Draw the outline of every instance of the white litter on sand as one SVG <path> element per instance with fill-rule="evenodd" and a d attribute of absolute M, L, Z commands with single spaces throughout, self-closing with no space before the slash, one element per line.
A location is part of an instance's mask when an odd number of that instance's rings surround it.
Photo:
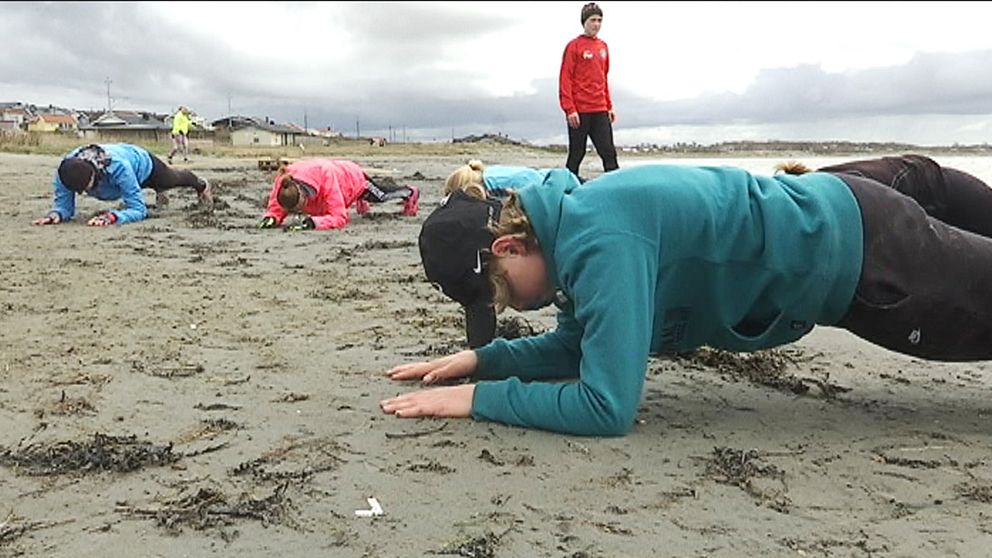
<path fill-rule="evenodd" d="M 355 510 L 355 515 L 358 517 L 367 517 L 380 516 L 384 514 L 383 510 L 377 499 L 373 497 L 369 497 L 367 501 L 371 509 L 366 510 Z"/>

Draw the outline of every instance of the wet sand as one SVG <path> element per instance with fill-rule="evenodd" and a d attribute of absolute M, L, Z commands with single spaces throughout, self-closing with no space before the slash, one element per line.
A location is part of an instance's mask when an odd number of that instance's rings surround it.
<path fill-rule="evenodd" d="M 934 364 L 884 351 L 838 329 L 820 328 L 796 344 L 752 357 L 704 351 L 684 358 L 651 358 L 637 424 L 622 438 L 582 438 L 462 420 L 404 420 L 380 414 L 377 401 L 416 386 L 389 382 L 382 373 L 395 364 L 445 354 L 464 343 L 460 309 L 425 282 L 415 241 L 421 222 L 438 201 L 442 180 L 465 156 L 355 157 L 376 172 L 423 188 L 419 217 L 400 217 L 400 202 L 385 202 L 339 231 L 289 233 L 256 230 L 272 175 L 257 170 L 254 159 L 195 159 L 189 166 L 216 184 L 218 203 L 213 214 L 197 209 L 194 192 L 175 191 L 171 204 L 140 223 L 98 230 L 77 223 L 35 228 L 28 223 L 48 211 L 55 156 L 0 154 L 0 252 L 0 556 L 315 556 L 396 557 L 439 555 L 488 557 L 739 556 L 985 556 L 992 545 L 992 371 L 987 364 Z M 556 155 L 517 153 L 492 163 L 552 166 L 562 163 Z M 988 159 L 938 160 L 992 179 Z M 553 312 L 514 314 L 542 330 L 554 326 Z M 79 202 L 82 217 L 109 206 L 88 198 Z M 375 496 L 385 514 L 355 517 Z M 771 160 L 747 160 L 749 169 L 771 173 Z M 586 163 L 594 176 L 599 161 L 591 154 Z M 812 166 L 838 161 L 806 158 Z"/>

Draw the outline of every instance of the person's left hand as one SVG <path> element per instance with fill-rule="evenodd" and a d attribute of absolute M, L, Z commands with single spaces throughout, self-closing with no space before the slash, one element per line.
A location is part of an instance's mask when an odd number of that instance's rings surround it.
<path fill-rule="evenodd" d="M 90 219 L 87 223 L 88 226 L 92 226 L 103 227 L 110 226 L 116 222 L 116 217 L 113 213 L 109 212 L 104 212 Z"/>
<path fill-rule="evenodd" d="M 315 229 L 315 223 L 311 217 L 307 217 L 300 222 L 286 227 L 285 226 L 285 230 L 290 231 L 311 230 Z"/>
<path fill-rule="evenodd" d="M 615 123 L 616 117 L 616 112 L 613 110 L 609 110 L 608 113 L 609 119 L 611 123 Z"/>
<path fill-rule="evenodd" d="M 578 112 L 573 112 L 566 115 L 566 120 L 569 127 L 576 129 L 578 128 L 581 122 L 580 116 L 579 116 Z"/>
<path fill-rule="evenodd" d="M 465 418 L 470 417 L 475 384 L 464 384 L 462 385 L 436 388 L 403 394 L 380 402 L 380 407 L 386 414 L 392 414 L 402 418 L 433 417 L 458 418 Z"/>
<path fill-rule="evenodd" d="M 386 375 L 391 379 L 399 381 L 420 379 L 423 383 L 428 384 L 470 376 L 475 370 L 478 364 L 478 358 L 474 350 L 463 350 L 456 353 L 427 362 L 399 365 L 389 370 Z"/>

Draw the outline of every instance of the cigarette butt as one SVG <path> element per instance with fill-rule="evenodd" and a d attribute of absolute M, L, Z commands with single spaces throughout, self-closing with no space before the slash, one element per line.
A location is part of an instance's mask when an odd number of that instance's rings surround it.
<path fill-rule="evenodd" d="M 382 507 L 375 497 L 371 497 L 367 499 L 367 500 L 371 508 L 372 515 L 381 515 L 384 513 Z"/>
<path fill-rule="evenodd" d="M 371 509 L 365 510 L 355 510 L 354 514 L 358 517 L 367 517 L 380 516 L 384 514 L 384 512 L 380 504 L 377 499 L 373 497 L 366 498 Z"/>

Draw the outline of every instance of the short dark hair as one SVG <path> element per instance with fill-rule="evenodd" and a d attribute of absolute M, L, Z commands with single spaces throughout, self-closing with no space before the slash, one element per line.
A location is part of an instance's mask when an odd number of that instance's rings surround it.
<path fill-rule="evenodd" d="M 603 16 L 603 13 L 600 7 L 594 2 L 586 3 L 582 8 L 581 13 L 581 22 L 584 26 L 585 21 L 593 15 Z"/>
<path fill-rule="evenodd" d="M 58 176 L 63 185 L 74 192 L 81 193 L 85 191 L 91 180 L 96 175 L 96 169 L 94 165 L 87 161 L 74 157 L 63 159 L 58 168 Z"/>

